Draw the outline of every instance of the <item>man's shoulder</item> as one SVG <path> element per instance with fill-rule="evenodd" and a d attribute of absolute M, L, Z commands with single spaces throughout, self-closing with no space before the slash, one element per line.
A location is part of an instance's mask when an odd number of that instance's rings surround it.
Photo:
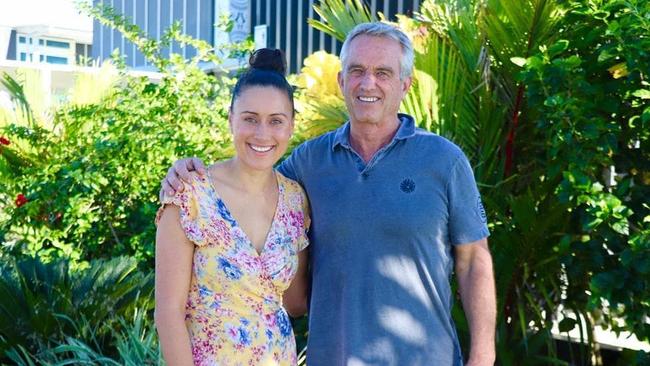
<path fill-rule="evenodd" d="M 337 129 L 306 141 L 302 143 L 292 150 L 291 154 L 278 166 L 278 170 L 285 176 L 295 180 L 304 185 L 303 176 L 315 168 L 321 165 L 317 162 L 322 162 L 323 158 L 332 151 L 332 147 L 335 139 L 335 134 Z"/>
<path fill-rule="evenodd" d="M 294 154 L 298 153 L 303 154 L 314 152 L 319 153 L 325 150 L 331 150 L 334 144 L 335 139 L 338 129 L 333 130 L 305 141 L 296 147 L 293 152 Z"/>
<path fill-rule="evenodd" d="M 414 135 L 411 139 L 418 149 L 422 149 L 428 152 L 437 154 L 437 156 L 446 155 L 450 157 L 455 158 L 465 155 L 462 150 L 458 145 L 447 138 L 427 130 L 417 127 L 415 131 Z"/>

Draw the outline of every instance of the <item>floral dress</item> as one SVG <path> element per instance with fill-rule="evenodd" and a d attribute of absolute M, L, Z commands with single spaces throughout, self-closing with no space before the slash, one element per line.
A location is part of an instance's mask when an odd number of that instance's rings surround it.
<path fill-rule="evenodd" d="M 195 175 L 183 191 L 163 198 L 163 204 L 156 218 L 157 223 L 165 203 L 180 206 L 180 220 L 187 237 L 195 245 L 191 282 L 186 309 L 186 324 L 189 331 L 195 365 L 293 365 L 297 363 L 295 342 L 289 318 L 282 304 L 282 295 L 296 273 L 298 265 L 297 254 L 309 244 L 306 234 L 309 224 L 308 205 L 304 190 L 295 182 L 276 172 L 279 191 L 277 208 L 262 251 L 258 253 L 213 187 L 208 178 Z"/>

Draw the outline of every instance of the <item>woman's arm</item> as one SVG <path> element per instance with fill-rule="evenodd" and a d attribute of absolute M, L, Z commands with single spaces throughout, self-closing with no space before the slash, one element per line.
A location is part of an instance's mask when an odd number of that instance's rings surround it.
<path fill-rule="evenodd" d="M 293 317 L 299 317 L 303 315 L 307 312 L 307 300 L 309 288 L 308 267 L 308 247 L 298 253 L 298 267 L 296 275 L 288 288 L 283 295 L 283 304 L 289 315 Z"/>
<path fill-rule="evenodd" d="M 180 223 L 180 208 L 174 205 L 168 205 L 161 214 L 157 229 L 156 240 L 155 267 L 155 321 L 164 358 L 168 366 L 193 365 L 193 360 L 189 335 L 185 322 L 186 304 L 190 287 L 194 245 L 188 240 Z"/>

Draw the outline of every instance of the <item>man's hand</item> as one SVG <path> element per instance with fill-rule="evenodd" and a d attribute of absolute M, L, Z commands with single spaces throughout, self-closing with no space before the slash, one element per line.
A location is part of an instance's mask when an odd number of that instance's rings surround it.
<path fill-rule="evenodd" d="M 203 162 L 199 159 L 195 157 L 177 160 L 170 169 L 161 184 L 161 189 L 159 194 L 159 198 L 162 202 L 162 197 L 165 195 L 173 196 L 178 191 L 183 191 L 183 186 L 182 182 L 190 182 L 190 172 L 195 170 L 198 174 L 203 175 L 207 172 Z"/>

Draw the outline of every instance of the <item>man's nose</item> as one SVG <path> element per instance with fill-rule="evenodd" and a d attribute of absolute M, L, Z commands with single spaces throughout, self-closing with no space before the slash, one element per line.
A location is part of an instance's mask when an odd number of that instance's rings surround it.
<path fill-rule="evenodd" d="M 372 73 L 368 72 L 367 72 L 363 74 L 361 78 L 360 85 L 363 89 L 372 89 L 374 86 L 376 81 L 375 77 Z"/>

